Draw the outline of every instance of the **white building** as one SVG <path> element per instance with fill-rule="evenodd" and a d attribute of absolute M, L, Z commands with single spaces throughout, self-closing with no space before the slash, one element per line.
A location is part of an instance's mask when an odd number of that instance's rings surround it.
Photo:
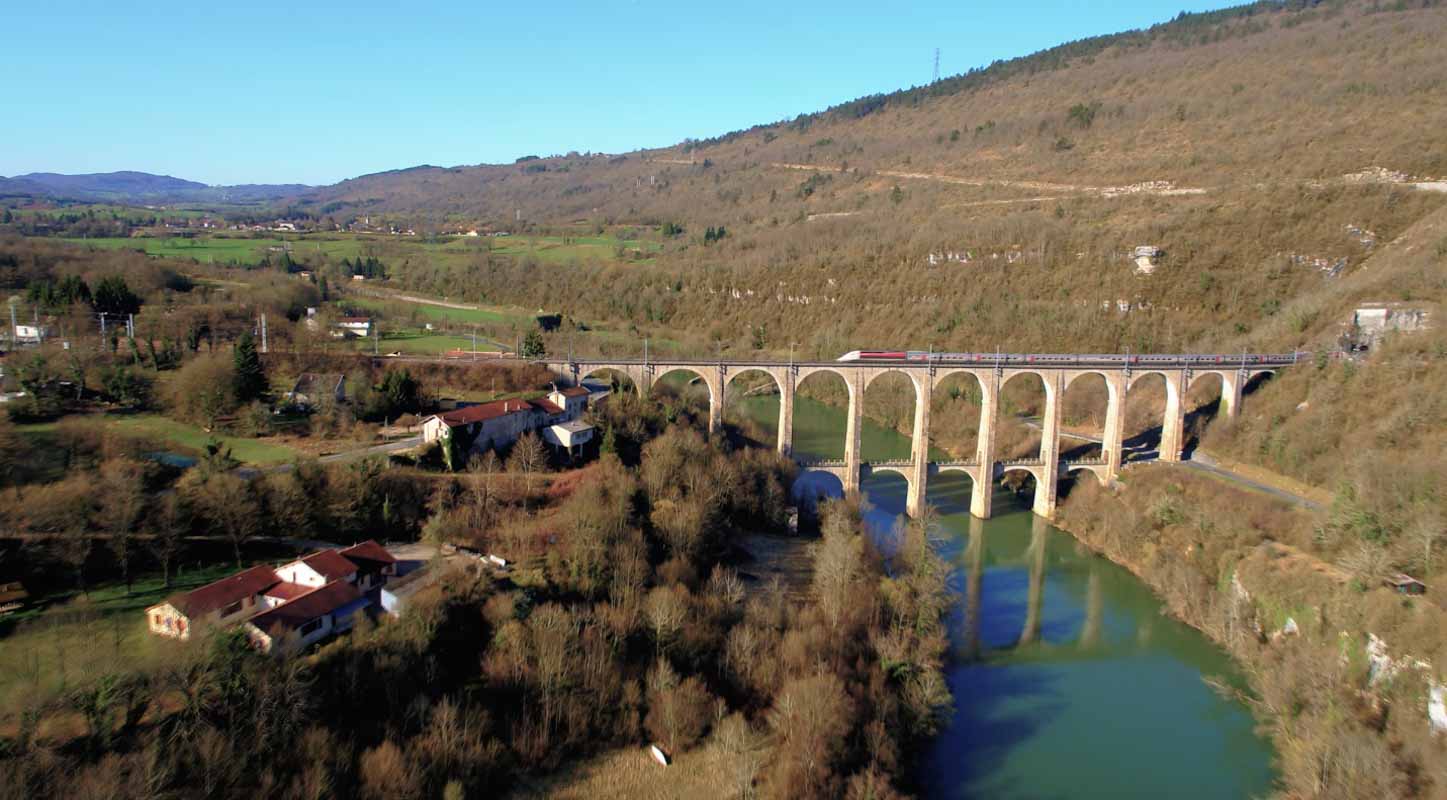
<path fill-rule="evenodd" d="M 22 324 L 14 325 L 13 336 L 17 343 L 37 344 L 54 336 L 52 326 L 45 324 Z"/>
<path fill-rule="evenodd" d="M 366 338 L 371 335 L 371 320 L 366 317 L 340 317 L 334 324 L 334 335 L 348 337 Z"/>
<path fill-rule="evenodd" d="M 371 604 L 370 594 L 397 575 L 397 560 L 382 546 L 370 540 L 345 548 L 320 550 L 277 568 L 259 565 L 189 592 L 179 594 L 146 609 L 149 630 L 154 634 L 188 640 L 193 631 L 210 627 L 242 625 L 255 645 L 266 652 L 291 652 L 334 632 L 349 629 L 353 614 Z"/>
<path fill-rule="evenodd" d="M 560 390 L 555 387 L 546 398 L 533 400 L 502 400 L 461 408 L 432 416 L 423 421 L 423 439 L 428 443 L 443 440 L 465 442 L 464 452 L 481 452 L 510 445 L 524 434 L 533 431 L 541 431 L 545 441 L 556 446 L 573 448 L 592 440 L 592 428 L 580 419 L 586 409 L 589 393 L 586 388 L 576 387 Z"/>

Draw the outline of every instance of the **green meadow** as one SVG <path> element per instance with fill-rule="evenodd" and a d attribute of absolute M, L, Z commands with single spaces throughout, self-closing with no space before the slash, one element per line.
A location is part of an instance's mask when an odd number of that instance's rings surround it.
<path fill-rule="evenodd" d="M 202 263 L 257 265 L 269 256 L 274 259 L 289 251 L 294 259 L 304 263 L 310 255 L 325 254 L 330 260 L 375 256 L 394 269 L 401 269 L 409 259 L 420 257 L 444 263 L 467 262 L 488 252 L 517 258 L 532 257 L 547 263 L 562 264 L 578 261 L 618 261 L 645 264 L 662 248 L 660 243 L 646 240 L 623 240 L 608 236 L 575 237 L 522 235 L 472 238 L 444 237 L 434 240 L 412 237 L 341 233 L 251 236 L 231 232 L 191 237 L 154 237 L 72 238 L 65 241 L 106 249 L 136 249 L 153 256 L 193 260 Z M 621 246 L 624 258 L 618 258 Z"/>

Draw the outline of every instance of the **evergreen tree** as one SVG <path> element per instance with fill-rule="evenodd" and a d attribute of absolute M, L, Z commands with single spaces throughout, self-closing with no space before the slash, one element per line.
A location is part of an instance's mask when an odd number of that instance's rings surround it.
<path fill-rule="evenodd" d="M 244 403 L 258 398 L 266 391 L 268 384 L 252 332 L 246 331 L 239 339 L 234 352 L 235 382 L 235 394 L 238 400 Z"/>
<path fill-rule="evenodd" d="M 403 413 L 416 412 L 419 407 L 419 394 L 420 386 L 407 370 L 388 370 L 384 375 L 379 394 L 383 406 L 382 410 L 384 418 L 393 418 Z"/>
<path fill-rule="evenodd" d="M 529 359 L 537 359 L 546 357 L 546 348 L 540 332 L 536 328 L 528 333 L 522 344 L 521 357 Z"/>
<path fill-rule="evenodd" d="M 130 290 L 124 278 L 119 275 L 111 275 L 102 279 L 94 290 L 93 297 L 93 306 L 96 311 L 121 317 L 138 312 L 141 305 L 141 299 Z"/>

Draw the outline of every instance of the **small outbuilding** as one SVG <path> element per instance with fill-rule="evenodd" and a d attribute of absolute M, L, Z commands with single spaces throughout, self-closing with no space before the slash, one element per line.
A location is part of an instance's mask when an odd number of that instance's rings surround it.
<path fill-rule="evenodd" d="M 1384 583 L 1400 594 L 1415 595 L 1424 595 L 1427 588 L 1423 582 L 1403 573 L 1399 573 L 1386 579 Z"/>

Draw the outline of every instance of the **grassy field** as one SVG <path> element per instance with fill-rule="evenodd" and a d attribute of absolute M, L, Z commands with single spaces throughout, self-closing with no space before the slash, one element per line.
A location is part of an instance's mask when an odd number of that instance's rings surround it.
<path fill-rule="evenodd" d="M 443 237 L 435 240 L 407 237 L 361 234 L 330 233 L 326 234 L 267 235 L 260 239 L 244 235 L 203 235 L 195 237 L 83 238 L 65 239 L 73 243 L 108 249 L 137 249 L 153 256 L 195 260 L 202 263 L 255 265 L 267 257 L 278 258 L 286 251 L 298 262 L 305 262 L 314 255 L 324 255 L 332 261 L 374 255 L 393 269 L 402 269 L 404 262 L 416 258 L 443 263 L 466 262 L 486 252 L 518 257 L 533 256 L 549 263 L 594 260 L 606 262 L 617 261 L 620 245 L 627 253 L 637 249 L 646 255 L 640 259 L 627 254 L 623 260 L 632 263 L 650 263 L 652 254 L 661 250 L 661 243 L 646 241 L 627 241 L 608 236 L 574 237 L 520 235 L 498 238 L 459 239 Z"/>
<path fill-rule="evenodd" d="M 507 324 L 516 323 L 530 326 L 534 323 L 536 315 L 524 309 L 508 307 L 455 308 L 400 300 L 391 300 L 383 298 L 369 298 L 348 296 L 347 300 L 349 304 L 369 309 L 378 310 L 401 303 L 416 310 L 423 319 L 447 323 L 470 324 Z"/>
<path fill-rule="evenodd" d="M 518 257 L 530 255 L 550 263 L 565 263 L 569 261 L 594 259 L 605 262 L 618 260 L 618 250 L 621 246 L 625 252 L 638 250 L 642 257 L 623 259 L 642 264 L 652 263 L 653 255 L 661 251 L 662 245 L 657 242 L 642 240 L 627 241 L 608 236 L 578 237 L 543 236 L 512 236 L 496 239 L 491 252 Z"/>
<path fill-rule="evenodd" d="M 214 438 L 230 449 L 233 457 L 245 463 L 263 465 L 289 462 L 298 454 L 291 448 L 262 440 L 233 437 L 208 433 L 198 427 L 155 414 L 141 414 L 132 416 L 106 419 L 105 423 L 117 429 L 166 441 L 191 454 L 202 454 L 208 441 Z"/>
<path fill-rule="evenodd" d="M 149 634 L 143 610 L 175 594 L 211 583 L 237 571 L 229 556 L 217 556 L 230 548 L 224 545 L 203 564 L 183 559 L 174 567 L 170 587 L 165 586 L 160 572 L 137 575 L 128 594 L 124 583 L 117 581 L 96 584 L 86 595 L 71 587 L 46 595 L 37 592 L 30 607 L 0 620 L 0 714 L 31 700 L 101 676 L 124 670 L 145 671 L 162 664 L 161 659 L 174 654 L 186 644 Z M 274 543 L 252 542 L 243 551 L 243 564 L 277 563 L 293 556 L 294 548 Z"/>
<path fill-rule="evenodd" d="M 119 667 L 144 670 L 158 663 L 158 659 L 180 646 L 177 642 L 148 634 L 143 610 L 177 592 L 203 585 L 235 572 L 234 563 L 181 570 L 167 589 L 158 574 L 136 580 L 128 596 L 123 583 L 100 586 L 85 596 L 70 591 L 13 619 L 14 630 L 0 641 L 0 709 L 10 708 L 22 699 L 63 690 L 67 686 L 116 671 Z"/>

